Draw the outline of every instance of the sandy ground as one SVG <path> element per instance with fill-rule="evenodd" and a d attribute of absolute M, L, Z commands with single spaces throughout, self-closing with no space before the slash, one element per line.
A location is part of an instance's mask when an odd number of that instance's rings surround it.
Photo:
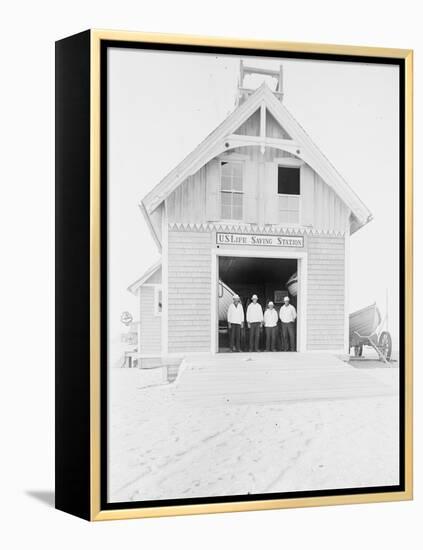
<path fill-rule="evenodd" d="M 109 501 L 123 501 L 196 497 L 389 485 L 398 484 L 398 397 L 392 396 L 250 405 L 233 405 L 209 407 L 193 406 L 175 399 L 175 385 L 162 383 L 161 370 L 111 369 L 111 378 L 109 442 Z M 368 374 L 396 388 L 399 368 L 382 368 L 376 363 L 360 363 L 356 368 L 365 368 Z"/>

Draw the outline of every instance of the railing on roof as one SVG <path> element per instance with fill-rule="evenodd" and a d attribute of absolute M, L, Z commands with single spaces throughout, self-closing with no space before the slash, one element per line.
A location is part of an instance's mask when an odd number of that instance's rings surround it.
<path fill-rule="evenodd" d="M 283 66 L 280 64 L 279 70 L 275 70 L 258 67 L 246 66 L 241 59 L 240 62 L 240 73 L 238 87 L 238 104 L 243 103 L 256 89 L 245 87 L 244 82 L 245 76 L 250 75 L 261 75 L 275 79 L 276 79 L 276 86 L 272 93 L 282 102 L 284 93 L 283 92 Z"/>

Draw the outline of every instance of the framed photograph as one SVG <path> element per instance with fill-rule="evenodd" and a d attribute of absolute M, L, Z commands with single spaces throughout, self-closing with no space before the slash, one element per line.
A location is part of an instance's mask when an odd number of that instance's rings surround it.
<path fill-rule="evenodd" d="M 89 520 L 98 520 L 402 500 L 412 499 L 412 50 L 407 50 L 90 30 L 56 42 L 56 508 Z"/>

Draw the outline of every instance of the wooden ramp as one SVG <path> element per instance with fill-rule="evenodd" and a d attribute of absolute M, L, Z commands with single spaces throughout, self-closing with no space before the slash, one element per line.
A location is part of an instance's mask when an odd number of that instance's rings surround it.
<path fill-rule="evenodd" d="M 187 403 L 203 406 L 229 404 L 258 404 L 325 399 L 339 399 L 388 395 L 395 395 L 396 391 L 391 385 L 386 384 L 330 354 L 268 353 L 255 353 L 223 354 L 188 357 L 184 361 L 174 385 L 175 398 Z"/>

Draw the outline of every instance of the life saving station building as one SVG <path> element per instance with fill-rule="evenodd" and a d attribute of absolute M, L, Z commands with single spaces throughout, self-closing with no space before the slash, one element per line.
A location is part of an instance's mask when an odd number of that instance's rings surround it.
<path fill-rule="evenodd" d="M 287 291 L 286 282 L 296 273 L 295 296 L 290 297 L 297 309 L 297 352 L 322 351 L 344 353 L 349 350 L 349 245 L 351 236 L 371 220 L 371 213 L 283 104 L 282 69 L 275 71 L 246 67 L 241 64 L 237 105 L 232 113 L 142 200 L 141 207 L 162 258 L 128 289 L 138 297 L 140 314 L 138 354 L 145 357 L 223 352 L 219 336 L 224 321 L 228 289 L 239 294 L 245 307 L 252 293 L 258 294 L 262 307 L 271 299 L 278 309 Z M 274 91 L 265 81 L 255 90 L 244 88 L 244 76 L 253 73 L 270 76 L 277 82 Z"/>

